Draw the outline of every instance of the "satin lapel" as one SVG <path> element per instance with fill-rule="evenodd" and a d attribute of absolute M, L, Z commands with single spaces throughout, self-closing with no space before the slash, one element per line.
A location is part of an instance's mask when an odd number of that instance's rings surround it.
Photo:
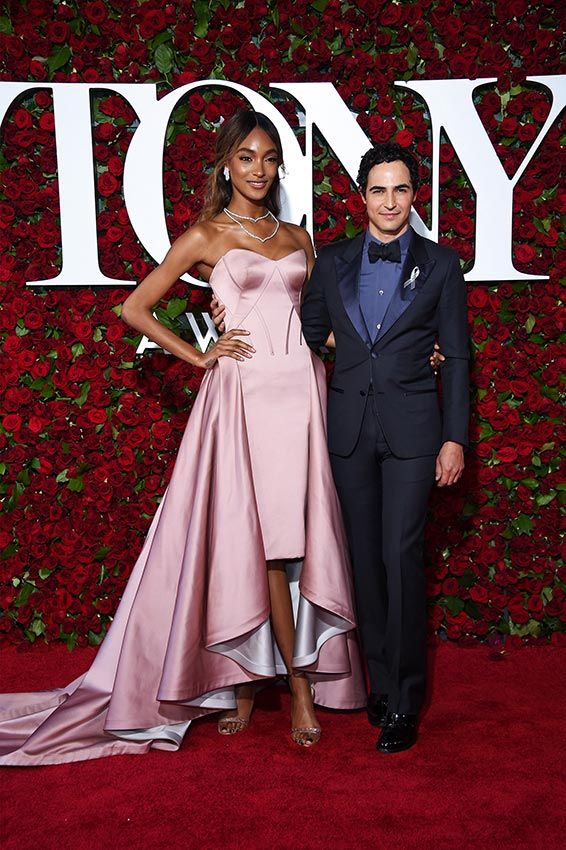
<path fill-rule="evenodd" d="M 362 252 L 364 241 L 364 233 L 349 242 L 342 255 L 334 258 L 339 290 L 344 307 L 356 331 L 365 342 L 371 341 L 360 307 L 359 298 L 359 280 Z"/>
<path fill-rule="evenodd" d="M 434 267 L 436 261 L 428 256 L 425 243 L 418 234 L 413 231 L 411 242 L 403 266 L 399 282 L 394 292 L 385 315 L 380 331 L 374 342 L 380 341 L 383 337 L 405 312 L 422 288 Z M 419 271 L 414 288 L 404 285 L 410 278 L 412 272 L 416 267 Z"/>

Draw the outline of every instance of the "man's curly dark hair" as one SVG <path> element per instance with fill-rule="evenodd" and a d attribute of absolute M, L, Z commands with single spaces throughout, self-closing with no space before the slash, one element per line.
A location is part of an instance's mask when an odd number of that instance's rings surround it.
<path fill-rule="evenodd" d="M 369 173 L 374 166 L 386 162 L 402 161 L 408 169 L 413 190 L 416 194 L 419 184 L 418 162 L 414 154 L 409 150 L 393 142 L 387 142 L 376 145 L 366 152 L 361 160 L 357 178 L 358 187 L 362 193 L 366 192 Z"/>

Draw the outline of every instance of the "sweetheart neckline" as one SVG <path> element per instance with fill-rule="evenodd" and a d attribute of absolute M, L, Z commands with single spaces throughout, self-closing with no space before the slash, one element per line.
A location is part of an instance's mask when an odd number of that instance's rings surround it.
<path fill-rule="evenodd" d="M 221 256 L 213 267 L 210 274 L 208 283 L 212 278 L 213 274 L 220 263 L 228 254 L 234 251 L 242 251 L 247 253 L 251 253 L 255 256 L 266 260 L 270 262 L 278 263 L 291 256 L 300 252 L 304 253 L 305 259 L 305 264 L 307 256 L 305 249 L 301 247 L 279 258 L 271 258 L 264 255 L 251 249 L 238 247 L 234 247 L 229 249 Z"/>

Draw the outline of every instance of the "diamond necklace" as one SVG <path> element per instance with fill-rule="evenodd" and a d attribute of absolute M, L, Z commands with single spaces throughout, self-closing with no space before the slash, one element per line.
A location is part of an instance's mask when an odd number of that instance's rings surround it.
<path fill-rule="evenodd" d="M 243 216 L 239 216 L 224 208 L 223 211 L 234 223 L 238 224 L 242 231 L 247 235 L 263 243 L 273 238 L 278 232 L 280 224 L 279 220 L 269 210 L 265 215 L 255 219 L 251 217 Z M 254 222 L 258 221 L 270 217 L 271 217 L 275 223 L 275 228 L 271 234 L 263 238 L 251 232 L 244 226 L 243 222 L 237 219 L 240 218 Z"/>
<path fill-rule="evenodd" d="M 248 221 L 256 223 L 267 218 L 272 215 L 269 210 L 263 215 L 256 218 L 249 216 L 238 214 L 224 207 L 224 211 L 230 216 L 236 217 L 236 219 Z"/>

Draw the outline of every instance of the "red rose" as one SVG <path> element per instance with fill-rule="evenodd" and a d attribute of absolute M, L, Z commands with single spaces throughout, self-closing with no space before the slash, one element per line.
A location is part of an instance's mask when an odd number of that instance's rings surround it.
<path fill-rule="evenodd" d="M 27 328 L 32 329 L 40 329 L 43 325 L 43 320 L 41 315 L 36 311 L 29 311 L 24 317 L 24 323 Z"/>
<path fill-rule="evenodd" d="M 32 116 L 25 108 L 20 108 L 15 111 L 13 116 L 13 120 L 16 126 L 20 129 L 29 129 L 32 125 Z"/>
<path fill-rule="evenodd" d="M 97 610 L 104 614 L 108 614 L 112 613 L 115 609 L 115 603 L 110 597 L 106 597 L 96 601 L 96 606 Z"/>
<path fill-rule="evenodd" d="M 42 431 L 45 426 L 45 421 L 40 418 L 36 416 L 32 416 L 28 421 L 28 428 L 34 433 L 38 434 Z"/>
<path fill-rule="evenodd" d="M 108 416 L 106 410 L 97 408 L 91 408 L 88 413 L 88 420 L 95 424 L 100 424 L 104 423 L 108 421 Z"/>
<path fill-rule="evenodd" d="M 5 430 L 11 432 L 15 432 L 20 430 L 22 422 L 21 417 L 17 414 L 13 413 L 5 416 L 2 421 L 2 425 Z"/>
<path fill-rule="evenodd" d="M 347 176 L 339 174 L 331 177 L 330 183 L 333 191 L 338 195 L 344 195 L 352 189 L 350 180 Z"/>
<path fill-rule="evenodd" d="M 365 209 L 366 209 L 364 201 L 360 194 L 356 192 L 351 194 L 346 200 L 345 205 L 350 215 L 355 216 L 359 216 L 365 213 Z"/>
<path fill-rule="evenodd" d="M 50 132 L 54 131 L 55 127 L 54 115 L 50 112 L 44 112 L 40 117 L 39 121 L 39 125 L 40 129 L 46 132 Z"/>
<path fill-rule="evenodd" d="M 73 328 L 74 334 L 78 339 L 83 340 L 92 339 L 93 328 L 89 321 L 79 321 L 73 324 Z"/>
<path fill-rule="evenodd" d="M 392 98 L 388 95 L 384 95 L 378 99 L 376 106 L 377 109 L 381 115 L 391 115 L 394 110 L 394 102 Z"/>
<path fill-rule="evenodd" d="M 456 596 L 459 590 L 459 586 L 458 581 L 454 578 L 448 577 L 443 581 L 442 587 L 443 593 L 447 596 Z"/>
<path fill-rule="evenodd" d="M 130 468 L 135 465 L 135 456 L 131 448 L 126 446 L 122 448 L 120 455 L 118 459 L 119 464 L 123 467 Z"/>
<path fill-rule="evenodd" d="M 530 245 L 524 244 L 517 244 L 515 247 L 515 255 L 520 264 L 526 264 L 530 263 L 534 260 L 536 256 L 536 252 L 534 248 Z"/>
<path fill-rule="evenodd" d="M 395 141 L 402 147 L 409 147 L 413 142 L 413 135 L 408 129 L 399 130 L 395 136 Z"/>
<path fill-rule="evenodd" d="M 478 603 L 486 603 L 488 600 L 488 593 L 485 587 L 478 585 L 474 585 L 470 590 L 470 598 L 474 601 Z"/>
<path fill-rule="evenodd" d="M 91 24 L 98 25 L 102 23 L 107 19 L 108 13 L 105 3 L 100 0 L 94 0 L 94 2 L 89 2 L 81 6 L 81 12 L 84 16 Z"/>
<path fill-rule="evenodd" d="M 114 193 L 117 189 L 119 184 L 117 179 L 108 171 L 101 173 L 98 179 L 98 190 L 103 197 L 108 197 Z"/>

